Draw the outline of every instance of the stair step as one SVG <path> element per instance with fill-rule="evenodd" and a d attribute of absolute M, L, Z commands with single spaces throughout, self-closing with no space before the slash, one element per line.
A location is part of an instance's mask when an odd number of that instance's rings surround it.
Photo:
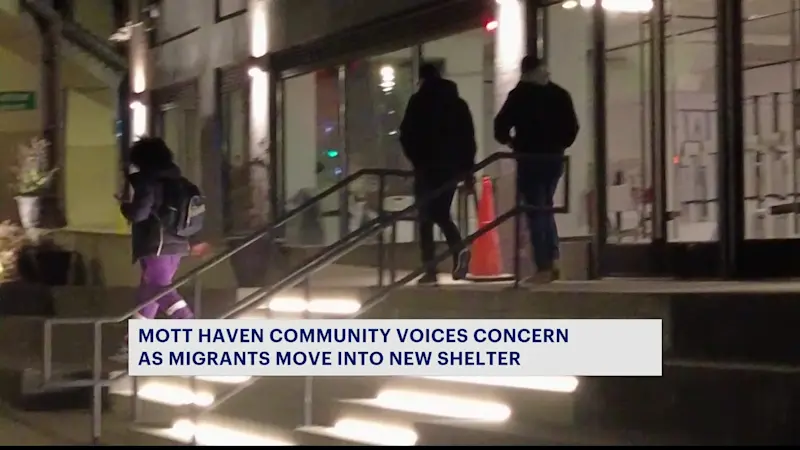
<path fill-rule="evenodd" d="M 429 410 L 421 411 L 423 410 L 400 409 L 387 407 L 385 404 L 375 399 L 349 399 L 336 402 L 334 406 L 336 412 L 335 417 L 337 421 L 344 418 L 361 420 L 380 423 L 399 427 L 412 428 L 414 423 L 435 420 L 439 420 L 447 417 L 433 412 Z M 413 405 L 418 408 L 423 408 L 433 405 Z"/>
<path fill-rule="evenodd" d="M 378 444 L 358 440 L 354 437 L 350 437 L 337 432 L 333 428 L 313 426 L 301 427 L 295 430 L 294 434 L 295 438 L 299 445 L 310 446 L 373 446 Z"/>
<path fill-rule="evenodd" d="M 196 432 L 197 445 L 210 446 L 281 446 L 294 445 L 293 432 L 255 423 L 221 418 L 215 415 L 208 415 L 199 420 L 199 426 L 194 426 L 191 420 L 184 418 L 175 420 L 171 427 L 147 426 L 139 427 L 142 432 L 180 443 L 190 444 L 194 432 Z"/>
<path fill-rule="evenodd" d="M 311 389 L 306 392 L 307 380 L 302 377 L 266 377 L 256 379 L 253 384 L 215 409 L 215 414 L 290 429 L 303 425 L 305 420 L 305 405 L 308 400 L 312 413 L 312 425 L 329 425 L 336 417 L 336 411 L 332 407 L 338 399 L 373 397 L 386 380 L 378 377 L 320 377 L 311 379 Z"/>
<path fill-rule="evenodd" d="M 393 389 L 406 391 L 427 393 L 431 395 L 485 401 L 506 405 L 511 408 L 514 420 L 523 422 L 544 420 L 548 423 L 570 425 L 573 421 L 573 411 L 579 379 L 572 377 L 405 377 L 396 377 L 388 380 L 382 391 Z"/>
<path fill-rule="evenodd" d="M 652 446 L 720 445 L 722 442 L 706 442 L 674 436 L 667 436 L 625 431 L 592 430 L 578 427 L 553 426 L 535 422 L 523 422 L 491 423 L 472 421 L 445 421 L 416 422 L 415 427 L 419 437 L 417 445 L 520 445 L 553 446 Z"/>

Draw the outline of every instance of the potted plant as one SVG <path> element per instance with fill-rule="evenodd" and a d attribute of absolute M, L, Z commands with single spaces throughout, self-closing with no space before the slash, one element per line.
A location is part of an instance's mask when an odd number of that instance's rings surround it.
<path fill-rule="evenodd" d="M 57 207 L 57 202 L 55 198 L 49 195 L 49 188 L 59 168 L 50 166 L 48 153 L 50 142 L 40 138 L 34 138 L 27 144 L 20 145 L 18 148 L 16 165 L 12 167 L 14 179 L 11 187 L 15 194 L 21 225 L 27 230 L 45 227 L 47 215 Z"/>

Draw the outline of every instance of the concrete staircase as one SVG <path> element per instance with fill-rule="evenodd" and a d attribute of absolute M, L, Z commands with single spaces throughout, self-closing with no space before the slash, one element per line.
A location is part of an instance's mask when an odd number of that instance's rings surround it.
<path fill-rule="evenodd" d="M 800 307 L 791 293 L 799 287 L 788 283 L 709 283 L 604 281 L 596 282 L 565 282 L 532 289 L 513 289 L 503 284 L 455 284 L 432 288 L 409 286 L 394 291 L 385 301 L 365 314 L 368 318 L 657 318 L 664 320 L 666 366 L 662 378 L 575 378 L 571 377 L 489 378 L 382 378 L 296 377 L 195 379 L 138 378 L 139 402 L 132 402 L 133 381 L 119 377 L 109 384 L 103 424 L 104 444 L 153 445 L 189 443 L 194 435 L 199 445 L 666 445 L 790 444 L 799 442 L 795 424 L 800 415 L 800 370 L 795 368 L 800 359 L 792 344 L 779 345 L 795 333 L 794 319 Z M 354 312 L 377 292 L 356 275 L 349 287 L 340 269 L 325 279 L 312 280 L 310 304 L 297 289 L 280 295 L 251 313 L 256 317 L 319 317 L 335 319 Z M 9 352 L 3 359 L 28 357 L 27 364 L 2 362 L 4 377 L 16 376 L 17 386 L 35 386 L 41 349 L 41 318 L 0 317 L 0 341 Z M 132 300 L 72 288 L 71 292 L 56 292 L 55 312 L 60 316 L 119 314 L 130 307 Z M 66 326 L 56 336 L 55 352 L 63 378 L 86 378 L 91 349 L 91 333 Z M 71 406 L 72 412 L 39 413 L 38 420 L 68 417 L 89 441 L 88 388 L 75 388 L 73 393 L 37 391 L 31 388 L 16 397 L 50 397 L 45 409 Z M 203 307 L 211 318 L 249 292 L 207 291 Z M 107 330 L 103 352 L 110 355 L 125 330 Z M 139 421 L 131 426 L 125 425 L 137 409 Z M 115 368 L 109 364 L 104 369 L 113 380 Z"/>

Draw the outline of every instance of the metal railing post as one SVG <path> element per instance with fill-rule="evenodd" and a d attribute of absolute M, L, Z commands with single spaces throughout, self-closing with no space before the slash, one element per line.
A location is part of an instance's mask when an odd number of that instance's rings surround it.
<path fill-rule="evenodd" d="M 52 375 L 53 356 L 52 352 L 53 330 L 53 324 L 49 321 L 45 321 L 43 335 L 43 365 L 42 369 L 43 375 L 43 382 L 46 383 L 50 382 Z"/>
<path fill-rule="evenodd" d="M 131 379 L 132 390 L 131 401 L 131 423 L 138 423 L 139 419 L 141 415 L 141 404 L 139 400 L 139 382 L 138 377 L 130 377 Z"/>
<path fill-rule="evenodd" d="M 520 213 L 514 215 L 513 220 L 514 235 L 513 240 L 513 288 L 518 288 L 520 284 L 521 269 L 520 252 L 521 241 L 520 236 L 521 230 Z M 514 208 L 520 211 L 520 196 L 518 183 L 514 180 L 515 184 L 514 189 Z M 514 177 L 518 177 L 519 165 L 518 161 Z"/>
<path fill-rule="evenodd" d="M 313 421 L 313 414 L 312 410 L 313 406 L 313 377 L 307 376 L 304 378 L 303 413 L 303 422 L 305 426 L 311 426 Z M 306 319 L 310 318 L 311 314 L 311 281 L 309 275 L 304 281 L 304 296 L 306 304 L 306 308 L 303 314 L 303 318 Z"/>
<path fill-rule="evenodd" d="M 378 270 L 378 287 L 383 287 L 383 283 L 385 267 L 384 242 L 384 233 L 382 229 L 378 236 L 377 249 L 377 256 L 378 260 L 377 264 Z M 382 221 L 384 217 L 384 204 L 385 182 L 385 176 L 379 174 L 378 191 L 378 216 Z"/>
<path fill-rule="evenodd" d="M 92 426 L 91 428 L 93 445 L 99 445 L 102 432 L 102 404 L 103 400 L 102 367 L 102 322 L 94 322 L 93 338 L 94 342 L 93 353 L 93 363 L 92 376 L 93 380 L 92 389 L 92 407 L 91 416 Z"/>
<path fill-rule="evenodd" d="M 197 385 L 197 377 L 191 376 L 189 379 L 190 391 L 192 394 L 192 400 L 189 406 L 193 425 L 190 445 L 194 446 L 198 445 L 197 437 L 198 421 L 200 414 L 200 410 L 197 404 L 196 399 L 198 386 Z M 201 317 L 202 309 L 202 278 L 198 276 L 195 280 L 193 288 L 193 311 L 194 317 L 198 319 Z"/>
<path fill-rule="evenodd" d="M 394 221 L 391 226 L 390 241 L 388 253 L 388 257 L 390 261 L 389 275 L 390 283 L 394 283 L 396 280 L 396 268 L 397 264 L 396 259 L 397 231 L 397 221 Z"/>

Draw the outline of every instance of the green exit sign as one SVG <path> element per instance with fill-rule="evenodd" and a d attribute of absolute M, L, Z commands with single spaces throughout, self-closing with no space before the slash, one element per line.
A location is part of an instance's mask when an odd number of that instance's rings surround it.
<path fill-rule="evenodd" d="M 32 91 L 8 91 L 4 92 L 0 92 L 0 111 L 15 111 L 32 110 L 36 109 L 36 93 Z"/>

